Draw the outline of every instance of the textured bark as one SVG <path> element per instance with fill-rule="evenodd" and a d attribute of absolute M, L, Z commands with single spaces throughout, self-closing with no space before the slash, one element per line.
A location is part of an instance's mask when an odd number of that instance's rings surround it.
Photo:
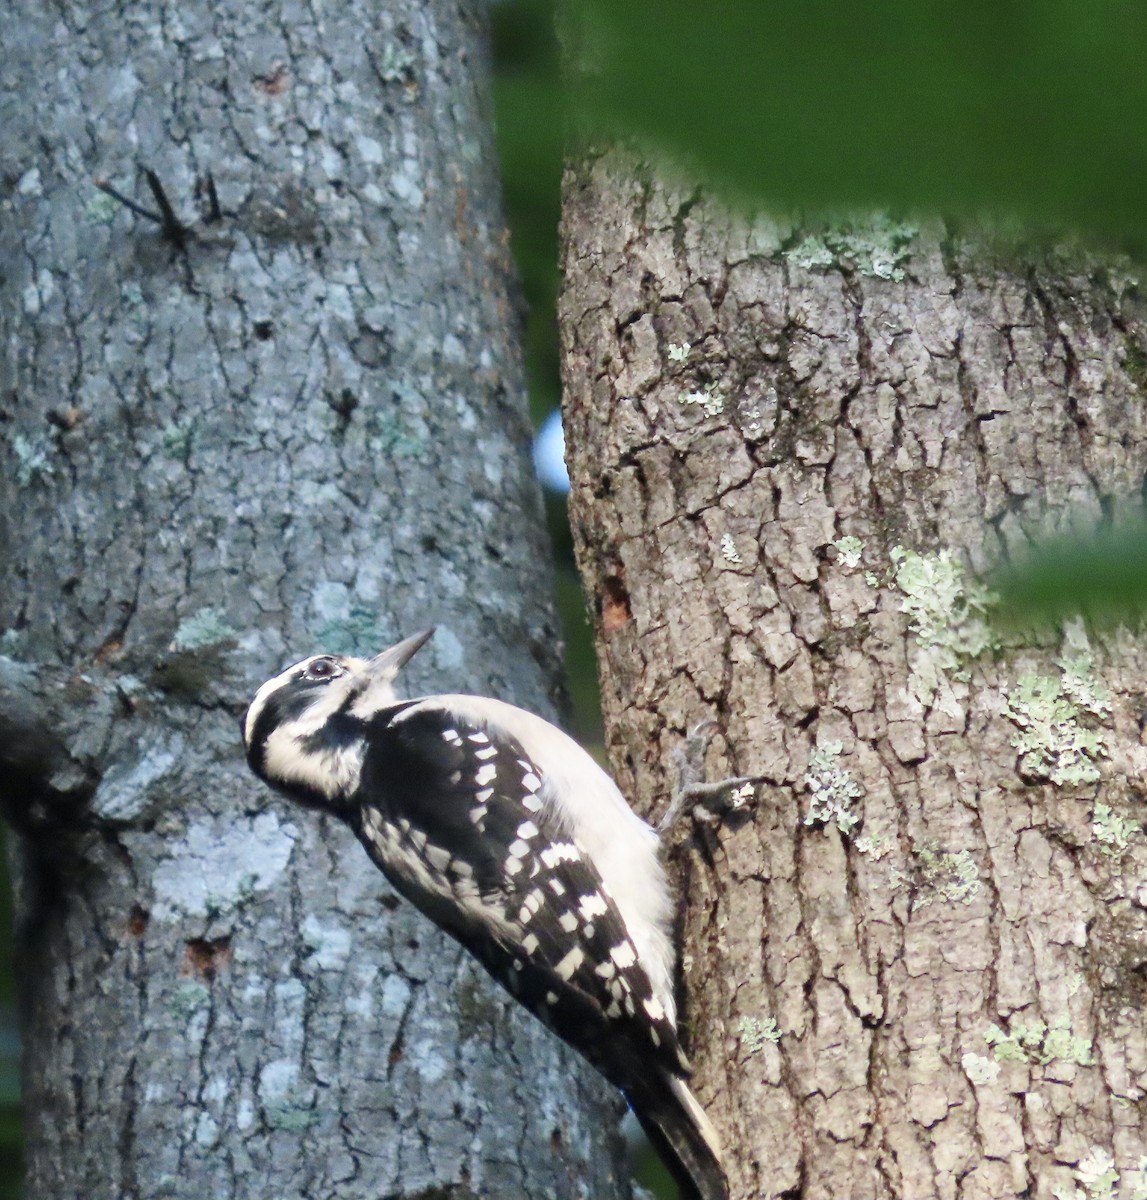
<path fill-rule="evenodd" d="M 0 792 L 24 839 L 21 911 L 30 1197 L 176 1197 L 619 1196 L 615 1098 L 391 891 L 346 831 L 275 798 L 244 769 L 236 721 L 256 685 L 287 662 L 315 651 L 371 651 L 435 620 L 439 634 L 410 672 L 412 689 L 479 689 L 553 712 L 558 674 L 544 535 L 526 451 L 529 441 L 492 152 L 482 5 L 340 2 L 336 5 L 149 3 L 116 8 L 22 3 L 7 12 L 2 92 L 0 523 Z M 137 166 L 155 169 L 181 218 L 196 224 L 183 249 L 91 184 L 100 176 L 154 208 Z M 225 219 L 196 218 L 195 183 L 213 172 Z"/>
<path fill-rule="evenodd" d="M 763 776 L 754 809 L 693 829 L 675 851 L 685 945 L 685 1018 L 701 1097 L 727 1139 L 734 1197 L 1140 1197 L 1147 1150 L 1147 851 L 1142 788 L 1145 651 L 1129 634 L 1090 639 L 1078 625 L 1027 646 L 995 645 L 970 568 L 1016 552 L 1035 532 L 1110 515 L 1140 500 L 1147 466 L 1143 312 L 1131 281 L 1078 256 L 1007 265 L 941 226 L 913 230 L 886 222 L 826 230 L 733 218 L 703 194 L 612 153 L 571 169 L 565 187 L 563 350 L 575 541 L 596 613 L 609 751 L 622 787 L 646 814 L 664 811 L 672 752 L 695 721 L 715 717 L 725 733 L 709 750 L 709 778 L 733 772 Z"/>

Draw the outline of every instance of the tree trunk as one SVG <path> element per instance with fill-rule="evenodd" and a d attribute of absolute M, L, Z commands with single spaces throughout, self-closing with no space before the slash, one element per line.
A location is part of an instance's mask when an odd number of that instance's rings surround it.
<path fill-rule="evenodd" d="M 1140 501 L 1147 471 L 1146 328 L 1132 281 L 1076 252 L 1007 263 L 957 232 L 878 221 L 824 228 L 734 218 L 706 195 L 613 152 L 571 168 L 565 184 L 563 351 L 575 542 L 596 613 L 609 752 L 623 790 L 654 818 L 665 808 L 673 750 L 695 722 L 714 717 L 724 733 L 710 748 L 708 773 L 762 776 L 754 807 L 693 828 L 673 854 L 682 898 L 686 1022 L 701 1098 L 726 1138 L 734 1197 L 1033 1197 L 1079 1200 L 1147 1195 L 1147 863 L 1141 727 L 1147 656 L 1131 635 L 1090 636 L 1078 622 L 1026 645 L 1005 644 L 984 620 L 992 601 L 972 572 L 1020 550 L 1036 532 L 1109 517 Z"/>
<path fill-rule="evenodd" d="M 310 652 L 372 651 L 436 621 L 434 649 L 411 668 L 412 687 L 490 692 L 552 713 L 559 680 L 546 551 L 527 454 L 529 440 L 492 150 L 482 4 L 216 5 L 156 2 L 103 11 L 22 2 L 8 12 L 0 116 L 3 164 L 0 527 L 0 792 L 22 836 L 21 932 L 30 1198 L 174 1197 L 621 1196 L 615 1101 L 599 1080 L 497 990 L 454 944 L 396 898 L 348 832 L 274 797 L 245 770 L 236 720 L 260 681 Z M 152 223 L 94 188 L 93 175 L 157 208 L 137 167 L 153 168 L 182 225 Z"/>

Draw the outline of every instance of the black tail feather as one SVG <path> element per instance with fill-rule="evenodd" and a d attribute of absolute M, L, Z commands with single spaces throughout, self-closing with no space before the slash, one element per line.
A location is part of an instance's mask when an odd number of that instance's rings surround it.
<path fill-rule="evenodd" d="M 682 1200 L 728 1200 L 728 1186 L 721 1162 L 721 1149 L 714 1129 L 683 1079 L 658 1071 L 647 1082 L 627 1090 L 627 1097 L 636 1116 L 655 1150 L 680 1187 Z"/>

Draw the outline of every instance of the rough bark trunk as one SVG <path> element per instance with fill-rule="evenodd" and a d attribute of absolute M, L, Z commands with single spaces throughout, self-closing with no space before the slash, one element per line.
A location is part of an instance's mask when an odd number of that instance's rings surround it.
<path fill-rule="evenodd" d="M 7 11 L 0 114 L 3 191 L 0 395 L 0 792 L 23 837 L 21 903 L 30 1200 L 54 1197 L 621 1196 L 611 1094 L 391 891 L 347 832 L 275 798 L 244 770 L 236 720 L 259 681 L 311 651 L 371 650 L 436 620 L 434 649 L 411 668 L 411 686 L 483 690 L 552 712 L 559 677 L 544 537 L 527 455 L 529 441 L 491 142 L 482 4 L 211 5 L 161 2 L 108 9 L 22 3 Z M 195 225 L 184 245 L 92 187 L 99 175 L 155 208 L 138 166 L 155 169 L 179 215 Z M 206 175 L 213 174 L 224 219 L 204 221 Z"/>
<path fill-rule="evenodd" d="M 695 722 L 715 717 L 725 734 L 709 751 L 709 777 L 732 772 L 764 777 L 753 811 L 696 828 L 674 853 L 681 890 L 688 1033 L 702 1098 L 727 1140 L 734 1197 L 1129 1197 L 1147 1195 L 1147 862 L 1141 725 L 1147 657 L 1132 636 L 1091 637 L 1077 624 L 1035 646 L 1002 646 L 983 618 L 991 602 L 970 572 L 1020 549 L 1034 533 L 1138 505 L 1147 476 L 1146 329 L 1133 281 L 1078 254 L 1010 264 L 938 225 L 915 229 L 885 221 L 823 229 L 733 218 L 703 193 L 612 152 L 571 168 L 565 184 L 563 350 L 575 541 L 596 616 L 609 750 L 622 787 L 646 814 L 664 810 L 672 750 Z"/>

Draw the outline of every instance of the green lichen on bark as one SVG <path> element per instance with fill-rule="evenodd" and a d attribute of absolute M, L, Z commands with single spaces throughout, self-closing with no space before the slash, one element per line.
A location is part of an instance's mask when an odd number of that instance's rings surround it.
<path fill-rule="evenodd" d="M 1050 1025 L 1038 1019 L 1030 1022 L 1014 1017 L 1006 1030 L 995 1024 L 991 1025 L 984 1035 L 985 1041 L 992 1047 L 996 1060 L 1002 1063 L 1011 1062 L 1037 1063 L 1043 1065 L 1057 1061 L 1086 1066 L 1093 1066 L 1092 1043 L 1073 1032 L 1070 1015 L 1063 1014 Z"/>
<path fill-rule="evenodd" d="M 979 871 L 968 849 L 952 853 L 942 853 L 932 847 L 921 847 L 914 852 L 923 884 L 928 891 L 951 903 L 970 904 L 980 890 Z M 927 903 L 926 896 L 919 903 Z"/>
<path fill-rule="evenodd" d="M 811 270 L 839 269 L 878 279 L 897 281 L 904 279 L 904 267 L 911 254 L 911 246 L 919 231 L 918 226 L 897 220 L 886 214 L 842 221 L 806 235 L 784 253 L 785 258 L 795 266 Z"/>
<path fill-rule="evenodd" d="M 839 741 L 826 741 L 812 752 L 804 780 L 811 797 L 808 811 L 804 819 L 804 825 L 834 825 L 847 838 L 862 817 L 852 809 L 852 802 L 863 794 L 863 789 L 839 762 L 843 747 Z"/>
<path fill-rule="evenodd" d="M 1113 857 L 1120 857 L 1129 846 L 1131 838 L 1142 830 L 1140 823 L 1115 813 L 1110 806 L 1098 801 L 1094 806 L 1091 824 L 1092 831 L 1103 853 Z"/>
<path fill-rule="evenodd" d="M 741 1016 L 738 1027 L 742 1048 L 750 1055 L 758 1053 L 768 1045 L 779 1043 L 782 1034 L 774 1017 L 762 1018 Z"/>
<path fill-rule="evenodd" d="M 943 675 L 965 679 L 968 662 L 998 645 L 998 640 L 987 618 L 994 599 L 989 589 L 969 575 L 957 556 L 947 549 L 925 556 L 897 545 L 891 550 L 892 578 L 902 595 L 900 605 L 919 650 L 912 663 L 914 689 L 921 702 L 929 703 Z"/>
<path fill-rule="evenodd" d="M 1100 777 L 1099 760 L 1108 754 L 1108 734 L 1100 725 L 1111 717 L 1111 700 L 1105 687 L 1093 674 L 1093 655 L 1081 622 L 1070 622 L 1064 632 L 1064 651 L 1056 661 L 1060 676 L 1027 673 L 1006 693 L 1007 715 L 1018 728 L 1010 741 L 1020 752 L 1020 770 L 1030 776 L 1047 778 L 1056 785 L 1073 786 L 1095 783 Z"/>

